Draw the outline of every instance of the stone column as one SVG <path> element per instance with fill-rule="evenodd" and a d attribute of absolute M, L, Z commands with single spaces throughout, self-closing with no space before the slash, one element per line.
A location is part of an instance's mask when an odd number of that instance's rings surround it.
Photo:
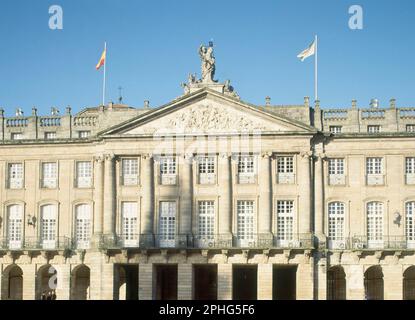
<path fill-rule="evenodd" d="M 219 200 L 219 234 L 224 235 L 232 235 L 232 186 L 231 161 L 228 154 L 220 154 L 219 157 L 218 180 L 221 193 Z"/>
<path fill-rule="evenodd" d="M 62 264 L 58 265 L 55 265 L 54 268 L 56 269 L 57 275 L 57 285 L 56 292 L 57 300 L 69 300 L 70 298 L 70 293 L 71 273 L 71 269 L 70 264 Z"/>
<path fill-rule="evenodd" d="M 273 298 L 273 264 L 258 264 L 258 300 L 272 300 Z"/>
<path fill-rule="evenodd" d="M 181 163 L 179 172 L 180 176 L 179 184 L 180 188 L 180 220 L 179 235 L 188 235 L 192 233 L 192 210 L 193 188 L 193 173 L 192 169 L 193 155 L 188 154 L 179 158 Z"/>
<path fill-rule="evenodd" d="M 193 265 L 191 264 L 178 264 L 178 300 L 192 300 L 193 298 Z"/>
<path fill-rule="evenodd" d="M 107 154 L 105 157 L 105 171 L 104 194 L 104 233 L 107 235 L 115 235 L 115 226 L 114 222 L 115 210 L 115 200 L 116 196 L 115 185 L 115 179 L 114 160 L 115 158 L 113 154 Z"/>
<path fill-rule="evenodd" d="M 299 173 L 299 177 L 298 181 L 300 192 L 300 197 L 298 214 L 299 222 L 299 233 L 303 234 L 307 234 L 311 232 L 311 227 L 310 223 L 311 219 L 310 197 L 311 191 L 310 162 L 311 152 L 301 154 Z"/>
<path fill-rule="evenodd" d="M 325 258 L 320 257 L 318 263 L 316 263 L 316 273 L 317 281 L 315 281 L 317 295 L 317 299 L 320 300 L 327 300 L 327 270 L 328 268 L 327 263 L 327 259 Z"/>
<path fill-rule="evenodd" d="M 324 153 L 315 158 L 314 191 L 314 202 L 315 206 L 314 211 L 314 217 L 315 231 L 316 235 L 320 241 L 325 241 L 324 230 L 324 175 L 324 171 L 323 166 L 325 157 Z"/>
<path fill-rule="evenodd" d="M 363 265 L 349 265 L 344 267 L 346 275 L 346 300 L 365 300 L 364 277 L 364 269 Z"/>
<path fill-rule="evenodd" d="M 143 263 L 139 265 L 139 300 L 153 300 L 153 295 L 154 297 L 153 290 L 153 286 L 154 282 L 155 282 L 153 278 L 154 272 L 153 264 L 151 263 Z"/>
<path fill-rule="evenodd" d="M 104 263 L 102 267 L 101 280 L 101 299 L 104 300 L 114 300 L 114 264 L 112 263 Z"/>
<path fill-rule="evenodd" d="M 104 253 L 101 253 L 99 250 L 94 252 L 89 252 L 88 254 L 89 258 L 89 262 L 88 266 L 90 269 L 90 300 L 101 300 L 101 283 L 102 265 L 105 258 L 103 258 Z"/>
<path fill-rule="evenodd" d="M 232 291 L 233 287 L 232 282 L 233 279 L 232 264 L 218 264 L 218 282 L 217 286 L 218 290 L 218 297 L 217 295 L 218 300 L 232 300 Z"/>
<path fill-rule="evenodd" d="M 258 176 L 259 178 L 259 212 L 258 216 L 259 232 L 260 234 L 267 235 L 271 234 L 272 208 L 272 182 L 271 165 L 270 161 L 271 157 L 271 153 L 266 153 L 261 156 Z"/>
<path fill-rule="evenodd" d="M 24 264 L 19 266 L 22 270 L 23 272 L 23 300 L 35 300 L 36 298 L 36 272 L 37 272 L 35 264 Z"/>
<path fill-rule="evenodd" d="M 94 239 L 99 241 L 100 236 L 102 235 L 103 229 L 103 190 L 104 192 L 103 177 L 104 157 L 102 155 L 95 157 L 95 172 L 94 195 L 94 224 L 93 233 Z"/>
<path fill-rule="evenodd" d="M 154 165 L 153 158 L 151 154 L 146 154 L 142 156 L 141 183 L 142 194 L 141 203 L 142 208 L 141 221 L 141 233 L 147 235 L 153 235 L 153 221 L 154 215 L 153 211 L 154 205 Z"/>
<path fill-rule="evenodd" d="M 384 300 L 403 300 L 403 270 L 402 265 L 398 264 L 388 265 L 382 266 L 382 271 L 384 275 Z"/>

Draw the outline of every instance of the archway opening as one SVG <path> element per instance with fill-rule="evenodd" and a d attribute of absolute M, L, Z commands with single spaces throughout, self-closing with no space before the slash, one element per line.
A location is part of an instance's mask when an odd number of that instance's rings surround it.
<path fill-rule="evenodd" d="M 403 295 L 403 299 L 406 300 L 415 300 L 415 266 L 411 266 L 404 272 Z"/>
<path fill-rule="evenodd" d="M 327 273 L 327 300 L 346 300 L 346 276 L 344 270 L 341 266 L 334 266 L 329 269 Z"/>
<path fill-rule="evenodd" d="M 82 265 L 75 268 L 72 272 L 71 295 L 71 300 L 90 300 L 90 268 L 85 265 Z"/>
<path fill-rule="evenodd" d="M 45 265 L 40 267 L 37 273 L 36 280 L 36 300 L 56 300 L 57 296 L 56 297 L 57 279 L 57 270 L 53 266 L 49 265 Z"/>
<path fill-rule="evenodd" d="M 11 265 L 4 270 L 2 280 L 2 300 L 23 300 L 23 272 L 21 268 L 16 265 Z"/>
<path fill-rule="evenodd" d="M 383 274 L 382 270 L 380 266 L 372 266 L 366 271 L 364 275 L 365 277 L 364 281 L 365 287 L 365 300 L 384 300 L 384 285 Z"/>

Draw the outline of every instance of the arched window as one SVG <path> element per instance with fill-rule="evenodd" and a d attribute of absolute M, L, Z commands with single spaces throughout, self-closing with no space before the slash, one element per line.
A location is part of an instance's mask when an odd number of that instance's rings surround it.
<path fill-rule="evenodd" d="M 414 248 L 415 246 L 415 201 L 413 202 L 407 202 L 405 207 L 406 219 L 406 235 L 407 243 L 409 248 Z"/>
<path fill-rule="evenodd" d="M 364 275 L 365 295 L 365 300 L 384 300 L 384 287 L 383 274 L 382 270 L 380 266 L 372 266 L 366 271 Z"/>
<path fill-rule="evenodd" d="M 91 227 L 91 204 L 80 204 L 75 207 L 75 214 L 76 218 L 75 225 L 76 227 L 75 232 L 76 242 L 77 248 L 82 249 L 88 249 L 90 245 Z"/>
<path fill-rule="evenodd" d="M 383 225 L 384 207 L 383 203 L 379 202 L 369 202 L 367 205 L 367 235 L 368 243 L 369 247 L 374 248 L 383 248 Z"/>
<path fill-rule="evenodd" d="M 23 233 L 23 205 L 14 204 L 9 206 L 7 211 L 8 215 L 7 217 L 8 221 L 7 226 L 7 230 L 8 244 L 10 249 L 19 249 L 22 247 Z"/>
<path fill-rule="evenodd" d="M 346 300 L 346 276 L 344 271 L 341 266 L 336 266 L 330 268 L 327 273 L 327 300 Z"/>
<path fill-rule="evenodd" d="M 339 249 L 345 249 L 345 241 L 344 237 L 345 233 L 345 207 L 344 203 L 338 202 L 333 202 L 328 204 L 328 228 L 329 244 L 330 248 Z"/>
<path fill-rule="evenodd" d="M 57 229 L 57 206 L 52 204 L 44 205 L 41 208 L 40 234 L 42 247 L 46 249 L 52 249 L 56 247 Z"/>

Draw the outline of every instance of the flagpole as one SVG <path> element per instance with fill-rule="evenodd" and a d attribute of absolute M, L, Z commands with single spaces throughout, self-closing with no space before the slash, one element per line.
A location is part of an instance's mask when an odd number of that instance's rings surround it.
<path fill-rule="evenodd" d="M 318 37 L 319 36 L 315 35 L 315 101 L 319 100 L 318 99 Z"/>
<path fill-rule="evenodd" d="M 106 61 L 107 61 L 106 57 L 107 43 L 105 42 L 104 50 L 105 54 L 104 66 L 103 77 L 103 90 L 102 101 L 102 105 L 105 106 L 105 101 L 106 85 Z"/>

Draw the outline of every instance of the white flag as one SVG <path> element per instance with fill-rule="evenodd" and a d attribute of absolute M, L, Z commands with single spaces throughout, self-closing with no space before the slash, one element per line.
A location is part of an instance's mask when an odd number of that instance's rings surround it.
<path fill-rule="evenodd" d="M 314 55 L 316 50 L 316 41 L 313 41 L 313 42 L 308 48 L 303 51 L 298 55 L 296 56 L 302 61 L 303 61 L 307 58 Z"/>

